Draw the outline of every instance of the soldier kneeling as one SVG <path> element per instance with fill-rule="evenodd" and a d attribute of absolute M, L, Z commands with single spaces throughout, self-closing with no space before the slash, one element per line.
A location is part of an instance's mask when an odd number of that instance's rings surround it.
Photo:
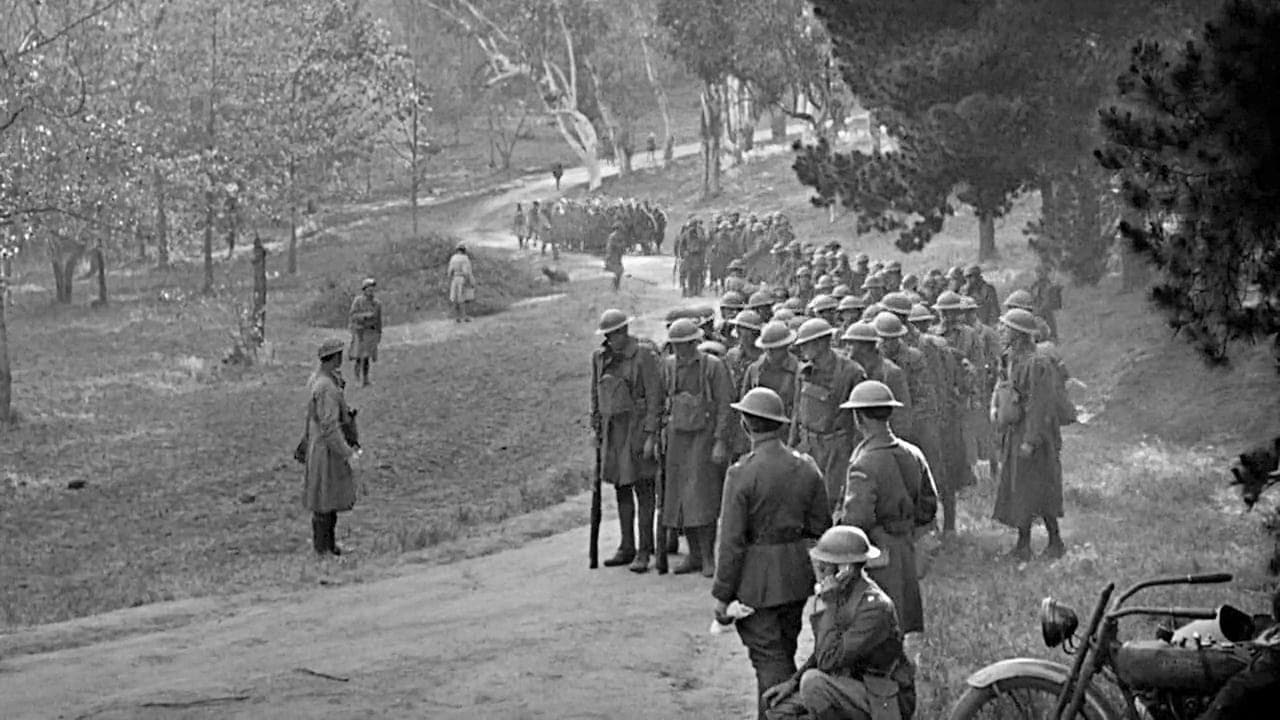
<path fill-rule="evenodd" d="M 767 690 L 763 698 L 769 709 L 765 716 L 771 720 L 810 718 L 817 720 L 908 720 L 915 710 L 914 668 L 903 652 L 903 638 L 892 601 L 864 572 L 865 563 L 880 556 L 880 550 L 871 545 L 862 529 L 847 525 L 834 527 L 826 531 L 810 553 L 818 583 L 815 610 L 810 620 L 815 636 L 814 653 L 792 678 Z"/>

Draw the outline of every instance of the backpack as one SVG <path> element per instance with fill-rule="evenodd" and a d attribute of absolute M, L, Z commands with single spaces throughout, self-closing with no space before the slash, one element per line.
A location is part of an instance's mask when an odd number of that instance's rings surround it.
<path fill-rule="evenodd" d="M 1076 423 L 1078 419 L 1078 412 L 1067 391 L 1066 384 L 1070 376 L 1065 366 L 1060 359 L 1053 356 L 1049 356 L 1051 370 L 1053 374 L 1053 385 L 1055 392 L 1054 405 L 1059 426 L 1064 426 Z"/>

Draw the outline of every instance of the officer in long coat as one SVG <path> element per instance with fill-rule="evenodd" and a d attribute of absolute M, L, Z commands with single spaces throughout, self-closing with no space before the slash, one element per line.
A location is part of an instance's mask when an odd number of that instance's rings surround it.
<path fill-rule="evenodd" d="M 650 345 L 642 343 L 629 333 L 630 319 L 621 310 L 609 309 L 602 314 L 597 331 L 605 340 L 592 354 L 591 422 L 601 449 L 601 481 L 615 486 L 622 542 L 613 557 L 603 560 L 606 567 L 630 565 L 633 572 L 646 572 L 654 547 L 655 480 L 657 468 L 657 445 L 665 397 L 658 355 Z M 639 545 L 635 540 L 638 519 Z"/>
<path fill-rule="evenodd" d="M 353 466 L 359 466 L 361 451 L 359 447 L 349 444 L 343 426 L 352 417 L 343 393 L 345 385 L 340 373 L 344 342 L 334 339 L 323 342 L 318 349 L 320 365 L 308 381 L 308 402 L 306 430 L 305 478 L 302 499 L 304 508 L 312 512 L 313 548 L 320 555 L 341 555 L 342 551 L 336 543 L 336 514 L 353 509 L 357 497 Z"/>
<path fill-rule="evenodd" d="M 839 522 L 862 528 L 876 545 L 885 551 L 886 558 L 870 571 L 871 577 L 893 598 L 903 633 L 921 632 L 924 628 L 923 610 L 916 565 L 915 538 L 918 530 L 933 526 L 939 498 L 930 467 L 919 448 L 894 436 L 889 419 L 895 409 L 901 406 L 887 386 L 876 381 L 865 381 L 856 387 L 842 406 L 853 410 L 862 439 L 851 458 Z"/>
<path fill-rule="evenodd" d="M 668 330 L 668 340 L 675 354 L 664 361 L 664 378 L 667 402 L 663 516 L 666 527 L 682 528 L 690 547 L 689 555 L 672 572 L 682 574 L 701 571 L 707 577 L 714 575 L 715 524 L 719 515 L 724 473 L 731 440 L 731 403 L 736 395 L 727 369 L 721 360 L 698 350 L 697 345 L 705 335 L 693 319 L 681 318 L 672 323 Z"/>
<path fill-rule="evenodd" d="M 1001 380 L 992 396 L 992 412 L 1000 437 L 1000 475 L 993 517 L 998 521 L 1018 530 L 1018 540 L 1010 555 L 1021 562 L 1030 558 L 1031 525 L 1035 518 L 1043 518 L 1050 540 L 1043 554 L 1048 558 L 1062 557 L 1066 550 L 1059 531 L 1058 519 L 1063 516 L 1062 470 L 1060 460 L 1061 438 L 1056 401 L 1056 372 L 1051 359 L 1036 349 L 1034 337 L 1037 330 L 1034 316 L 1028 311 L 1016 308 L 1007 311 L 1001 318 L 1001 330 L 1005 348 L 1001 361 Z"/>
<path fill-rule="evenodd" d="M 846 720 L 853 718 L 876 720 L 910 720 L 915 710 L 914 667 L 903 651 L 903 638 L 893 600 L 866 574 L 864 567 L 882 556 L 882 551 L 870 543 L 865 533 L 859 528 L 841 524 L 828 530 L 809 553 L 817 579 L 815 609 L 810 618 L 814 636 L 814 652 L 791 678 L 767 690 L 764 697 L 768 720 Z"/>
<path fill-rule="evenodd" d="M 812 458 L 788 448 L 783 442 L 790 420 L 780 397 L 770 389 L 759 387 L 749 391 L 732 407 L 741 413 L 741 428 L 751 441 L 751 451 L 727 470 L 719 528 L 719 545 L 713 593 L 717 618 L 724 618 L 729 604 L 736 600 L 755 611 L 735 624 L 756 673 L 758 695 L 795 674 L 795 656 L 805 603 L 812 591 L 814 576 L 807 558 L 807 542 L 816 541 L 830 526 L 829 503 L 822 477 Z M 762 718 L 765 709 L 762 701 L 757 715 Z"/>
<path fill-rule="evenodd" d="M 369 377 L 370 362 L 376 362 L 383 328 L 383 309 L 381 303 L 374 296 L 377 282 L 372 278 L 366 278 L 362 281 L 361 293 L 354 298 L 349 311 L 349 330 L 351 334 L 349 353 L 354 365 L 356 377 L 366 386 L 370 384 Z"/>
<path fill-rule="evenodd" d="M 825 320 L 814 318 L 804 322 L 799 328 L 795 342 L 804 360 L 799 373 L 798 394 L 791 434 L 791 445 L 813 456 L 822 471 L 833 506 L 844 493 L 843 485 L 849 457 L 855 442 L 853 416 L 839 407 L 855 385 L 866 378 L 864 369 L 852 360 L 835 352 L 831 346 L 835 329 Z"/>

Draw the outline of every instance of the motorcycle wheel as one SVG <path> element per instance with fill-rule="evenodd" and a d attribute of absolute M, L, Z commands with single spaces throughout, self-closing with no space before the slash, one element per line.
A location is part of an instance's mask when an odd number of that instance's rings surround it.
<path fill-rule="evenodd" d="M 1062 686 L 1058 683 L 1036 677 L 1015 677 L 998 681 L 987 687 L 968 687 L 950 714 L 950 720 L 1003 720 L 1017 718 L 1036 720 L 1049 717 L 1056 706 L 1058 696 Z M 1104 715 L 1097 715 L 1085 707 L 1077 715 L 1078 720 L 1114 720 Z"/>

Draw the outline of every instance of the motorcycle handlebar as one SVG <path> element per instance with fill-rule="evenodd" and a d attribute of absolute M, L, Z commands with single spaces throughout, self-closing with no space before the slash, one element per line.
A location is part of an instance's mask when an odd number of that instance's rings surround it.
<path fill-rule="evenodd" d="M 1202 608 L 1168 607 L 1135 606 L 1114 611 L 1108 615 L 1113 619 L 1118 619 L 1130 615 L 1169 616 L 1183 618 L 1211 620 L 1217 618 L 1217 611 L 1213 609 Z"/>
<path fill-rule="evenodd" d="M 1143 581 L 1127 589 L 1117 600 L 1114 607 L 1118 607 L 1139 591 L 1150 587 L 1186 584 L 1190 585 L 1205 584 L 1212 584 L 1230 582 L 1234 577 L 1229 573 L 1208 573 L 1210 574 L 1169 576 Z"/>
<path fill-rule="evenodd" d="M 1200 575 L 1190 575 L 1185 578 L 1186 584 L 1210 584 L 1230 582 L 1233 578 L 1232 573 L 1212 573 Z"/>

